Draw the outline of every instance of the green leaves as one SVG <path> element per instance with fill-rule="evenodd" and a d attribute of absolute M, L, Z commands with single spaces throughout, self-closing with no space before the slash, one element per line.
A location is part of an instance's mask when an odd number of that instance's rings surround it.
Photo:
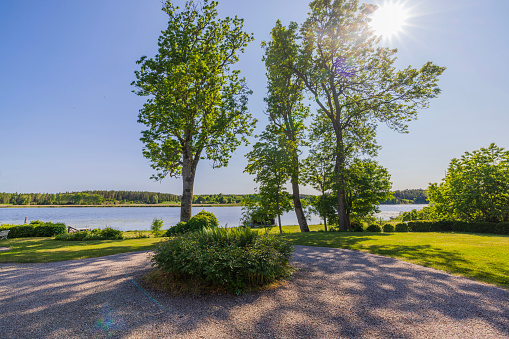
<path fill-rule="evenodd" d="M 182 175 L 183 162 L 185 157 L 192 159 L 194 169 L 200 158 L 206 158 L 213 161 L 214 167 L 227 166 L 230 155 L 247 135 L 251 135 L 256 121 L 248 112 L 247 99 L 251 92 L 245 84 L 245 80 L 239 77 L 239 71 L 230 69 L 249 42 L 253 40 L 253 36 L 242 31 L 244 20 L 237 18 L 217 19 L 217 2 L 205 0 L 201 6 L 191 1 L 187 1 L 182 11 L 168 0 L 164 5 L 163 10 L 169 17 L 167 29 L 162 32 L 158 42 L 159 47 L 158 52 L 153 58 L 143 57 L 137 61 L 141 68 L 135 72 L 136 80 L 131 84 L 136 87 L 135 94 L 149 97 L 140 112 L 138 122 L 143 123 L 148 129 L 142 132 L 141 140 L 144 144 L 143 155 L 151 160 L 151 165 L 158 173 L 152 177 L 160 180 L 168 175 L 175 177 Z"/>
<path fill-rule="evenodd" d="M 443 182 L 439 184 L 430 184 L 428 190 L 429 200 L 435 217 L 439 219 L 496 222 L 509 221 L 509 151 L 492 144 L 488 148 L 484 148 L 471 152 L 467 152 L 458 159 L 452 159 Z"/>

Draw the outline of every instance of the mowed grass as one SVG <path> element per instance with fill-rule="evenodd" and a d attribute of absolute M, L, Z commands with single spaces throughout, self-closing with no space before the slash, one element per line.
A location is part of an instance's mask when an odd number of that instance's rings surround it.
<path fill-rule="evenodd" d="M 312 225 L 309 233 L 300 233 L 299 226 L 283 226 L 284 237 L 296 245 L 316 246 L 349 249 L 372 253 L 404 260 L 409 262 L 442 270 L 450 273 L 509 288 L 509 236 L 481 234 L 449 233 L 392 233 L 316 232 L 323 230 L 323 225 Z M 20 262 L 24 263 L 37 262 L 48 262 L 96 257 L 127 252 L 150 250 L 159 242 L 169 238 L 149 238 L 133 239 L 139 232 L 125 232 L 126 240 L 102 240 L 77 242 L 73 241 L 57 241 L 50 238 L 27 238 L 11 239 L 0 241 L 0 247 L 10 247 L 9 251 L 0 251 L 0 262 Z M 270 229 L 270 233 L 279 234 L 278 226 Z M 148 235 L 151 233 L 144 230 L 143 234 Z"/>
<path fill-rule="evenodd" d="M 140 251 L 153 249 L 156 243 L 169 238 L 151 238 L 112 240 L 76 241 L 57 241 L 52 238 L 17 238 L 0 241 L 0 247 L 9 247 L 9 251 L 0 251 L 0 263 L 14 262 L 23 263 L 48 262 L 88 258 L 97 257 L 128 252 Z"/>
<path fill-rule="evenodd" d="M 298 226 L 293 226 L 285 230 L 284 237 L 296 245 L 316 246 L 349 249 L 377 254 L 404 260 L 413 263 L 442 270 L 453 274 L 467 277 L 504 287 L 509 289 L 509 236 L 482 234 L 450 233 L 411 233 L 322 232 L 298 233 Z"/>

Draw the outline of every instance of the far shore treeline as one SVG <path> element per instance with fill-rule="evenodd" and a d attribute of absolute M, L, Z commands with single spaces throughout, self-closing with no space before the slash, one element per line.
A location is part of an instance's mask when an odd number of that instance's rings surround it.
<path fill-rule="evenodd" d="M 106 205 L 129 204 L 180 204 L 181 196 L 174 194 L 156 192 L 138 191 L 85 191 L 81 192 L 51 193 L 0 193 L 0 204 L 9 205 Z M 198 195 L 193 196 L 193 204 L 214 204 L 225 205 L 229 204 L 242 205 L 245 198 L 254 199 L 258 198 L 256 194 L 220 194 Z M 398 190 L 393 192 L 393 197 L 381 203 L 384 204 L 427 204 L 425 190 L 419 189 L 407 189 L 405 190 Z M 308 200 L 313 195 L 301 195 L 301 199 Z"/>

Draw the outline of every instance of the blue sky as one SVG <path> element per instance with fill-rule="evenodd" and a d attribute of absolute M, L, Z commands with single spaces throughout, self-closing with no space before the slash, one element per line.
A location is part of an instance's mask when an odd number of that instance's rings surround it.
<path fill-rule="evenodd" d="M 153 171 L 141 152 L 140 133 L 144 126 L 136 122 L 138 113 L 145 99 L 131 93 L 136 61 L 143 55 L 153 56 L 156 52 L 158 36 L 167 23 L 167 17 L 161 10 L 161 0 L 105 0 L 101 1 L 33 0 L 20 1 L 6 0 L 0 2 L 0 137 L 0 192 L 58 192 L 100 189 L 109 190 L 142 190 L 181 193 L 181 180 L 168 178 L 158 183 L 149 179 Z M 429 182 L 437 182 L 443 177 L 451 158 L 495 142 L 498 146 L 509 148 L 509 117 L 506 99 L 509 89 L 508 42 L 509 22 L 505 17 L 509 9 L 509 2 L 502 0 L 413 0 L 409 2 L 414 15 L 404 34 L 388 43 L 398 49 L 398 67 L 419 66 L 429 60 L 447 68 L 439 83 L 443 92 L 428 109 L 420 112 L 418 120 L 411 123 L 408 134 L 399 134 L 380 126 L 378 140 L 383 147 L 377 160 L 391 172 L 394 189 L 426 188 Z M 308 0 L 274 0 L 244 1 L 224 0 L 219 3 L 220 16 L 238 16 L 245 19 L 245 31 L 254 33 L 255 40 L 241 57 L 238 67 L 254 92 L 249 101 L 250 112 L 260 120 L 258 131 L 268 122 L 264 112 L 265 79 L 260 42 L 267 39 L 276 20 L 304 22 L 308 8 Z M 228 168 L 212 170 L 210 162 L 202 161 L 198 166 L 194 193 L 251 193 L 256 186 L 251 176 L 242 173 L 246 163 L 244 155 L 250 147 L 241 147 L 234 154 Z M 314 193 L 309 187 L 304 193 Z"/>

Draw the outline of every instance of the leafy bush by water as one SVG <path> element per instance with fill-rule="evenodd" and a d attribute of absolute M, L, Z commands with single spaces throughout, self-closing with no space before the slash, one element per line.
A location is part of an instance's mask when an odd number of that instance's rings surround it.
<path fill-rule="evenodd" d="M 168 229 L 164 236 L 168 237 L 186 233 L 191 232 L 197 231 L 207 227 L 217 227 L 219 223 L 217 219 L 213 213 L 203 210 L 190 218 L 190 219 L 187 223 L 183 222 L 180 222 L 176 225 Z"/>
<path fill-rule="evenodd" d="M 391 224 L 385 224 L 383 227 L 383 231 L 384 233 L 393 232 L 395 231 L 395 227 Z"/>
<path fill-rule="evenodd" d="M 378 225 L 372 224 L 373 225 L 369 225 L 366 230 L 368 232 L 382 232 L 382 228 Z"/>
<path fill-rule="evenodd" d="M 94 229 L 90 231 L 78 231 L 73 233 L 69 233 L 59 234 L 55 236 L 55 240 L 72 241 L 79 241 L 102 240 L 119 240 L 123 239 L 123 232 L 109 227 L 104 229 Z"/>
<path fill-rule="evenodd" d="M 395 227 L 395 231 L 398 232 L 408 232 L 409 230 L 409 228 L 407 224 L 405 223 L 398 223 Z"/>
<path fill-rule="evenodd" d="M 360 225 L 355 226 L 352 231 L 355 232 L 362 232 L 364 231 L 363 226 L 359 224 Z"/>
<path fill-rule="evenodd" d="M 31 237 L 52 237 L 58 234 L 64 233 L 66 232 L 66 228 L 65 224 L 61 223 L 44 222 L 37 220 L 38 221 L 33 221 L 28 225 L 1 225 L 0 230 L 10 230 L 8 237 L 10 239 L 14 238 Z"/>
<path fill-rule="evenodd" d="M 177 277 L 186 277 L 190 279 L 198 279 L 212 286 L 223 287 L 230 291 L 239 293 L 251 287 L 265 284 L 290 274 L 289 262 L 294 247 L 285 239 L 272 235 L 262 235 L 249 228 L 205 228 L 199 231 L 185 234 L 161 243 L 156 247 L 152 260 L 154 266 Z"/>

